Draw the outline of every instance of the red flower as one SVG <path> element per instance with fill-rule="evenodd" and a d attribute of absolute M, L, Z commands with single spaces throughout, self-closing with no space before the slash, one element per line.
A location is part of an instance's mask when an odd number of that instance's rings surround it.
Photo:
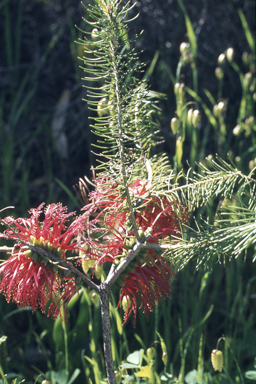
<path fill-rule="evenodd" d="M 107 179 L 96 180 L 96 189 L 90 195 L 91 203 L 83 208 L 89 224 L 89 232 L 93 234 L 85 241 L 87 245 L 86 258 L 95 261 L 95 267 L 98 263 L 107 262 L 118 263 L 121 257 L 125 257 L 136 242 L 134 231 L 130 222 L 129 212 L 125 195 L 120 192 L 118 185 Z M 125 309 L 124 323 L 133 310 L 135 321 L 138 305 L 136 300 L 140 301 L 139 308 L 144 307 L 146 316 L 161 299 L 170 296 L 171 292 L 170 278 L 174 276 L 172 269 L 158 253 L 152 250 L 143 250 L 128 267 L 133 271 L 124 271 L 119 280 L 121 291 L 118 307 L 125 297 L 128 304 Z M 134 205 L 135 219 L 140 232 L 150 233 L 149 243 L 158 244 L 160 240 L 170 237 L 180 238 L 180 227 L 185 216 L 180 217 L 177 213 L 178 207 L 174 201 L 170 201 L 167 197 L 151 193 L 148 180 L 137 180 L 128 187 Z M 95 217 L 90 220 L 91 215 Z"/>
<path fill-rule="evenodd" d="M 47 251 L 56 255 L 63 260 L 67 251 L 79 250 L 78 242 L 71 242 L 83 227 L 83 223 L 82 218 L 75 219 L 69 226 L 64 225 L 70 217 L 74 216 L 74 212 L 66 214 L 67 209 L 60 204 L 52 204 L 46 207 L 44 211 L 44 221 L 38 220 L 43 213 L 44 203 L 37 208 L 30 211 L 31 217 L 28 219 L 7 217 L 2 221 L 10 227 L 0 236 L 7 238 L 16 240 L 11 257 L 0 265 L 0 292 L 4 294 L 8 302 L 13 301 L 19 306 L 31 306 L 33 312 L 38 309 L 55 319 L 60 312 L 60 307 L 64 302 L 66 307 L 69 301 L 78 288 L 74 278 L 66 278 L 63 271 L 38 254 L 31 251 L 24 245 L 19 242 L 20 239 L 29 243 L 39 246 Z"/>
<path fill-rule="evenodd" d="M 133 271 L 134 272 L 128 272 L 121 278 L 123 281 L 119 300 L 117 308 L 122 304 L 125 311 L 124 318 L 124 323 L 126 322 L 131 312 L 134 312 L 134 323 L 136 322 L 137 308 L 137 297 L 141 303 L 140 304 L 139 309 L 143 307 L 147 318 L 149 311 L 152 311 L 154 306 L 161 300 L 171 296 L 171 286 L 170 279 L 176 276 L 170 267 L 163 258 L 157 258 L 157 256 L 152 256 L 152 261 L 147 263 L 137 263 Z"/>

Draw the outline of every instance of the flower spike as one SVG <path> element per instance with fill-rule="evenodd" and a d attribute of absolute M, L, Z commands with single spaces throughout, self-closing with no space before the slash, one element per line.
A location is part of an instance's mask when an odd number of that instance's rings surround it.
<path fill-rule="evenodd" d="M 39 254 L 35 253 L 28 249 L 30 244 L 38 246 L 63 260 L 66 260 L 66 251 L 77 251 L 81 248 L 77 241 L 74 241 L 76 237 L 83 227 L 83 219 L 80 217 L 73 220 L 69 226 L 65 223 L 74 216 L 74 212 L 67 213 L 67 208 L 59 204 L 54 204 L 48 205 L 44 210 L 44 202 L 35 209 L 31 209 L 29 212 L 31 216 L 27 219 L 23 218 L 14 219 L 13 217 L 6 217 L 3 221 L 9 228 L 0 236 L 16 241 L 11 257 L 0 265 L 0 291 L 5 297 L 8 302 L 13 301 L 20 307 L 31 306 L 33 312 L 38 309 L 55 319 L 59 315 L 61 305 L 65 303 L 65 308 L 72 297 L 79 288 L 74 278 L 66 277 L 64 271 Z M 44 219 L 40 222 L 40 217 L 44 215 Z"/>

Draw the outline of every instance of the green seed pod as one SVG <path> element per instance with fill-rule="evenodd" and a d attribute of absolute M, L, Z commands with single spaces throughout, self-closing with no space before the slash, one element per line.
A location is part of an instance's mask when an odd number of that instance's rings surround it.
<path fill-rule="evenodd" d="M 227 60 L 231 63 L 233 62 L 234 54 L 234 49 L 231 47 L 227 49 L 226 54 Z"/>
<path fill-rule="evenodd" d="M 212 365 L 215 371 L 217 371 L 222 372 L 223 366 L 223 356 L 222 351 L 215 349 L 214 349 L 211 354 L 211 359 Z"/>
<path fill-rule="evenodd" d="M 150 360 L 152 360 L 154 357 L 156 353 L 156 351 L 154 347 L 150 347 L 152 348 L 148 348 L 147 351 L 147 355 Z"/>
<path fill-rule="evenodd" d="M 177 117 L 173 117 L 171 120 L 171 124 L 170 124 L 173 134 L 177 134 L 179 129 L 180 123 L 178 118 Z"/>

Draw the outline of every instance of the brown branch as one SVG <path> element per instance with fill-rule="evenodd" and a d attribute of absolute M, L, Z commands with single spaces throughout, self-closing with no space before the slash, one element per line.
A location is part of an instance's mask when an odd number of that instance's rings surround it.
<path fill-rule="evenodd" d="M 115 269 L 111 268 L 110 272 L 107 277 L 105 281 L 105 284 L 112 286 L 117 279 L 118 279 L 121 274 L 127 267 L 130 263 L 138 254 L 145 245 L 145 244 L 150 236 L 151 235 L 146 236 L 142 241 L 137 243 L 125 258 Z"/>

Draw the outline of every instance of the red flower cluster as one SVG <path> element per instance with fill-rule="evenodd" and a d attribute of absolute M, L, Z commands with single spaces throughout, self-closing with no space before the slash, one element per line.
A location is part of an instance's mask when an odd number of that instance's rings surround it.
<path fill-rule="evenodd" d="M 126 256 L 136 242 L 133 228 L 130 222 L 127 200 L 116 184 L 106 180 L 96 180 L 96 189 L 90 194 L 90 198 L 93 202 L 83 208 L 90 224 L 90 231 L 94 235 L 86 240 L 87 245 L 85 253 L 85 259 L 94 260 L 96 266 L 105 262 L 117 263 L 122 257 Z M 119 280 L 121 287 L 121 292 L 118 306 L 126 300 L 124 321 L 126 321 L 133 310 L 135 321 L 138 306 L 137 299 L 140 301 L 139 308 L 143 307 L 146 314 L 153 309 L 155 302 L 159 303 L 160 299 L 170 296 L 171 292 L 170 278 L 174 276 L 172 269 L 156 251 L 150 250 L 144 251 L 130 264 L 134 270 L 122 274 Z M 135 206 L 136 223 L 141 233 L 150 233 L 149 243 L 158 244 L 160 239 L 168 237 L 180 237 L 180 227 L 181 221 L 176 213 L 174 203 L 162 196 L 151 195 L 148 180 L 138 180 L 129 185 L 129 191 Z M 90 219 L 94 214 L 94 218 Z"/>
<path fill-rule="evenodd" d="M 61 305 L 65 303 L 65 308 L 69 301 L 78 288 L 74 278 L 65 278 L 64 274 L 61 270 L 37 253 L 32 253 L 20 240 L 36 245 L 54 254 L 64 261 L 66 251 L 78 250 L 78 242 L 72 242 L 74 238 L 83 228 L 83 222 L 82 218 L 74 219 L 72 223 L 68 226 L 64 225 L 70 217 L 74 216 L 74 212 L 67 214 L 67 209 L 60 204 L 52 204 L 46 207 L 43 213 L 44 203 L 37 208 L 30 211 L 31 215 L 29 219 L 8 217 L 3 220 L 5 224 L 9 227 L 1 236 L 7 238 L 16 240 L 11 257 L 0 265 L 0 293 L 4 294 L 8 302 L 13 301 L 19 306 L 31 306 L 33 312 L 38 309 L 55 319 L 60 312 Z M 41 215 L 44 215 L 44 221 L 39 220 Z"/>

